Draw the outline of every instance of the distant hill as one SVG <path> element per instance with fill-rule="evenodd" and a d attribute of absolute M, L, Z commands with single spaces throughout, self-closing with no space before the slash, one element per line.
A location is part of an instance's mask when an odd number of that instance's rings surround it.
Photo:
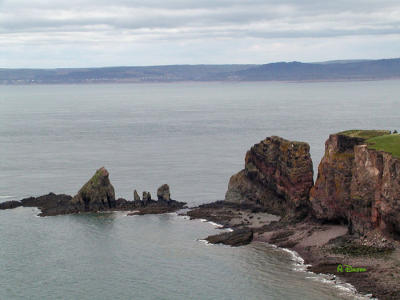
<path fill-rule="evenodd" d="M 306 63 L 294 62 L 286 63 L 284 62 L 268 64 L 234 72 L 232 75 L 238 80 L 252 81 L 285 80 L 291 81 L 294 80 L 354 80 L 377 79 L 381 79 L 400 78 L 400 59 L 385 59 L 381 60 L 361 61 L 356 62 Z"/>
<path fill-rule="evenodd" d="M 306 81 L 329 80 L 359 80 L 400 78 L 400 58 L 396 59 L 368 60 L 334 61 L 316 63 L 284 62 L 273 63 L 262 65 L 181 65 L 134 67 L 79 68 L 49 69 L 0 69 L 0 84 L 48 84 L 81 83 L 132 82 L 167 82 L 190 81 Z"/>

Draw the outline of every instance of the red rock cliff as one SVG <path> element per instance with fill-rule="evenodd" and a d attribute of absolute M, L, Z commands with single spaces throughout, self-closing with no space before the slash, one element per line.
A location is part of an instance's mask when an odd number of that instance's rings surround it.
<path fill-rule="evenodd" d="M 309 151 L 310 146 L 306 143 L 290 141 L 274 136 L 267 138 L 259 143 L 254 145 L 246 154 L 244 170 L 232 176 L 230 180 L 228 190 L 225 197 L 225 201 L 234 202 L 248 202 L 257 203 L 269 209 L 273 213 L 285 216 L 305 216 L 309 209 L 308 204 L 309 192 L 313 184 L 313 169 L 312 162 Z"/>
<path fill-rule="evenodd" d="M 377 228 L 392 233 L 400 233 L 400 160 L 388 153 L 371 149 L 366 144 L 366 139 L 358 137 L 353 137 L 338 133 L 330 136 L 326 143 L 326 150 L 318 169 L 318 176 L 315 184 L 310 193 L 310 202 L 314 216 L 321 220 L 332 221 L 343 221 L 348 223 L 354 232 L 363 234 L 369 230 Z"/>

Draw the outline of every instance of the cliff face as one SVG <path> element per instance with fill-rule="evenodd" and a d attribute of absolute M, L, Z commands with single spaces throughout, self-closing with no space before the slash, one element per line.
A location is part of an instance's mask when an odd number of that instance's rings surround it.
<path fill-rule="evenodd" d="M 332 134 L 325 144 L 325 153 L 319 165 L 317 179 L 315 185 L 311 190 L 310 195 L 310 199 L 314 213 L 317 218 L 329 221 L 340 221 L 347 220 L 347 214 L 351 203 L 349 195 L 352 177 L 352 168 L 354 160 L 354 146 L 362 144 L 364 140 L 360 138 L 354 138 L 342 135 Z"/>
<path fill-rule="evenodd" d="M 254 146 L 247 152 L 245 160 L 245 168 L 241 171 L 231 177 L 225 199 L 225 201 L 238 203 L 249 202 L 260 204 L 265 207 L 270 211 L 276 214 L 288 216 L 304 216 L 308 210 L 308 202 L 309 192 L 313 184 L 313 170 L 312 163 L 309 151 L 309 145 L 306 143 L 289 141 L 278 137 L 275 136 L 267 138 Z"/>
<path fill-rule="evenodd" d="M 376 228 L 392 233 L 400 233 L 400 160 L 388 153 L 371 149 L 367 146 L 367 142 L 365 138 L 347 136 L 339 133 L 330 136 L 326 143 L 326 150 L 318 169 L 318 176 L 315 184 L 310 193 L 310 203 L 314 214 L 318 219 L 326 221 L 345 221 L 350 225 L 350 229 L 357 233 L 363 233 Z"/>
<path fill-rule="evenodd" d="M 351 218 L 355 230 L 361 232 L 373 228 L 377 228 L 390 233 L 400 234 L 400 160 L 387 153 L 370 149 L 365 145 L 355 146 L 355 160 L 353 166 L 353 174 L 350 195 L 353 202 L 351 208 L 353 212 Z"/>

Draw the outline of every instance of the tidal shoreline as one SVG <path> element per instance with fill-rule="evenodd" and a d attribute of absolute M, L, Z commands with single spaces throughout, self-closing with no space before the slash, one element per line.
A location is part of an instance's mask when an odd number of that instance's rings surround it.
<path fill-rule="evenodd" d="M 187 215 L 192 219 L 203 219 L 220 225 L 222 229 L 231 228 L 233 232 L 224 232 L 218 235 L 210 236 L 203 239 L 210 243 L 220 243 L 232 246 L 239 246 L 251 243 L 262 242 L 290 251 L 294 251 L 303 259 L 306 270 L 316 274 L 321 274 L 329 276 L 329 280 L 336 281 L 340 285 L 347 283 L 354 287 L 361 296 L 382 299 L 396 299 L 398 295 L 397 276 L 393 278 L 392 274 L 399 274 L 400 266 L 396 258 L 397 250 L 389 250 L 389 241 L 384 243 L 380 239 L 380 245 L 370 246 L 364 246 L 360 240 L 349 234 L 347 226 L 330 224 L 322 224 L 314 220 L 310 219 L 299 222 L 288 222 L 268 213 L 260 206 L 246 204 L 242 206 L 222 201 L 218 201 L 193 208 L 183 215 Z M 338 272 L 337 268 L 339 264 L 365 268 L 367 272 Z M 357 254 L 349 251 L 340 253 L 341 247 L 351 247 L 368 252 Z M 396 242 L 390 241 L 392 247 L 400 247 Z M 253 232 L 253 239 L 248 239 L 248 232 Z M 378 239 L 377 232 L 374 239 Z"/>

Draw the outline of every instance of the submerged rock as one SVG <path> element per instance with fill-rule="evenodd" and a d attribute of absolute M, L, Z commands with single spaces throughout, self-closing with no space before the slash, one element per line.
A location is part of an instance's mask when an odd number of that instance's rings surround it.
<path fill-rule="evenodd" d="M 164 201 L 169 202 L 170 200 L 170 189 L 168 184 L 164 184 L 158 188 L 157 193 L 157 197 L 159 201 Z"/>
<path fill-rule="evenodd" d="M 80 189 L 77 195 L 73 197 L 72 203 L 77 206 L 78 209 L 82 211 L 97 211 L 109 209 L 115 207 L 115 194 L 114 189 L 110 182 L 109 178 L 109 174 L 107 170 L 103 167 L 96 171 L 96 172 L 92 178 Z"/>
<path fill-rule="evenodd" d="M 20 201 L 7 201 L 5 202 L 0 203 L 0 210 L 12 209 L 23 205 L 22 204 Z"/>

